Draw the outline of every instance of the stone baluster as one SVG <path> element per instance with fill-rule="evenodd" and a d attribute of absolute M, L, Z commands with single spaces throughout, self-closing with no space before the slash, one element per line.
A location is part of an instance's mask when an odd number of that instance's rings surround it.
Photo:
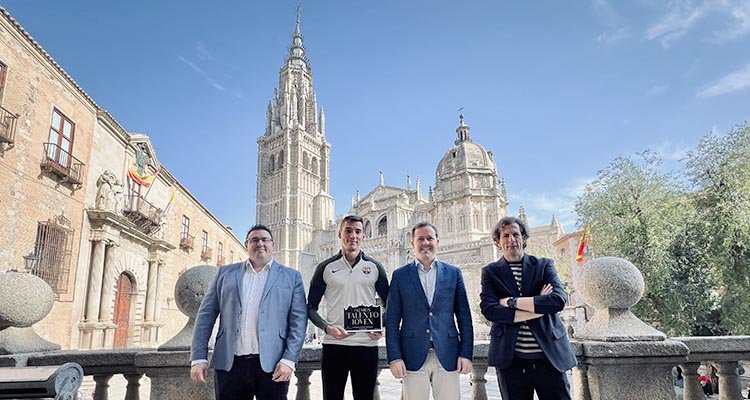
<path fill-rule="evenodd" d="M 720 361 L 715 363 L 717 367 L 717 373 L 719 377 L 719 398 L 722 400 L 729 400 L 742 399 L 741 388 L 738 373 L 738 361 Z"/>
<path fill-rule="evenodd" d="M 108 393 L 110 385 L 109 384 L 109 380 L 112 378 L 113 374 L 104 374 L 100 375 L 93 375 L 93 379 L 96 383 L 94 392 L 93 396 L 93 400 L 108 400 Z"/>
<path fill-rule="evenodd" d="M 705 399 L 705 395 L 699 381 L 699 376 L 697 371 L 700 365 L 698 362 L 690 362 L 688 363 L 683 363 L 679 365 L 682 370 L 684 389 L 683 396 L 684 400 L 701 400 Z"/>
<path fill-rule="evenodd" d="M 313 371 L 297 369 L 295 372 L 297 390 L 295 400 L 310 400 L 310 377 Z"/>
<path fill-rule="evenodd" d="M 140 396 L 139 390 L 140 388 L 140 380 L 144 374 L 132 373 L 134 374 L 123 374 L 127 382 L 125 400 L 139 400 Z"/>
<path fill-rule="evenodd" d="M 474 364 L 470 377 L 471 381 L 471 400 L 488 400 L 486 386 L 487 381 L 485 377 L 487 370 L 488 369 L 486 365 L 480 365 Z"/>
<path fill-rule="evenodd" d="M 589 387 L 588 376 L 588 365 L 580 363 L 572 370 L 573 386 L 573 392 L 575 400 L 591 400 L 591 395 Z"/>

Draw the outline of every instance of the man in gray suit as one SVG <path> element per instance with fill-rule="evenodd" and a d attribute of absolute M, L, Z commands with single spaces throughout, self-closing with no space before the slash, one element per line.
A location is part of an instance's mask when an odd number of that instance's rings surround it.
<path fill-rule="evenodd" d="M 217 316 L 221 315 L 214 351 L 210 366 L 216 370 L 215 382 L 216 400 L 255 397 L 259 400 L 275 400 L 286 399 L 290 379 L 303 344 L 307 321 L 307 314 L 303 284 L 299 272 L 274 261 L 272 257 L 274 246 L 272 234 L 266 226 L 256 225 L 251 228 L 245 238 L 250 260 L 221 267 L 210 287 L 197 313 L 192 345 L 191 379 L 205 384 L 208 376 L 208 342 Z"/>

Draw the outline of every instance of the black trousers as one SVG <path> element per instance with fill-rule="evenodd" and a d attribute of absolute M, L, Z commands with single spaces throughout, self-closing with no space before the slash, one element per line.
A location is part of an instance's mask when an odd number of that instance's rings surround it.
<path fill-rule="evenodd" d="M 351 374 L 353 396 L 354 400 L 373 400 L 377 376 L 378 348 L 374 346 L 352 346 L 324 344 L 322 354 L 321 366 L 322 372 L 323 396 L 324 400 L 343 400 L 348 375 Z"/>
<path fill-rule="evenodd" d="M 545 359 L 537 360 L 529 360 L 514 358 L 510 366 L 505 369 L 497 369 L 497 379 L 503 400 L 533 400 L 535 390 L 539 400 L 571 400 L 568 381 L 564 372 L 560 372 Z"/>
<path fill-rule="evenodd" d="M 272 379 L 272 373 L 268 373 L 263 371 L 260 364 L 260 358 L 256 355 L 249 356 L 235 356 L 231 371 L 215 370 L 215 386 L 216 400 L 252 399 L 263 400 L 286 400 L 289 387 L 289 382 L 274 382 Z"/>

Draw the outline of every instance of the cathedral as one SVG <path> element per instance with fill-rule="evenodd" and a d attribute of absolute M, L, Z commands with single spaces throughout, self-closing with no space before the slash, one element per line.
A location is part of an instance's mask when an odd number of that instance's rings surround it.
<path fill-rule="evenodd" d="M 338 252 L 337 224 L 344 215 L 335 216 L 333 198 L 330 194 L 330 167 L 331 147 L 326 139 L 325 114 L 317 103 L 310 63 L 306 56 L 298 16 L 289 51 L 280 72 L 279 83 L 268 106 L 264 134 L 258 138 L 258 161 L 256 211 L 257 223 L 269 226 L 276 238 L 276 260 L 284 264 L 295 266 L 302 272 L 304 281 L 308 284 L 317 263 Z M 424 195 L 421 181 L 417 179 L 413 184 L 408 176 L 404 187 L 386 186 L 381 172 L 379 184 L 363 196 L 357 191 L 346 214 L 357 214 L 365 219 L 364 251 L 380 261 L 389 273 L 413 259 L 411 252 L 411 226 L 423 220 L 437 226 L 440 242 L 438 259 L 461 266 L 472 306 L 479 303 L 481 267 L 499 258 L 500 251 L 491 240 L 491 232 L 496 222 L 508 214 L 508 199 L 505 181 L 501 179 L 492 152 L 472 140 L 470 128 L 461 114 L 453 143 L 446 140 L 447 151 L 437 165 L 434 185 Z M 564 235 L 562 227 L 553 216 L 550 225 L 531 228 L 532 248 L 537 255 L 550 255 L 552 243 Z M 518 216 L 525 219 L 522 207 Z"/>

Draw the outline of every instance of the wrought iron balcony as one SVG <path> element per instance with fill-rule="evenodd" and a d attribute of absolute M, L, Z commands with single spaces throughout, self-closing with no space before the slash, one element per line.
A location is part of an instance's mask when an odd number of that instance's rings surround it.
<path fill-rule="evenodd" d="M 63 182 L 70 182 L 76 185 L 80 186 L 82 182 L 84 164 L 79 160 L 63 149 L 58 145 L 54 143 L 44 143 L 44 152 L 42 157 L 41 168 L 45 171 L 53 173 L 61 177 Z"/>
<path fill-rule="evenodd" d="M 212 248 L 207 247 L 203 249 L 201 253 L 201 260 L 207 261 L 211 259 L 212 257 Z"/>
<path fill-rule="evenodd" d="M 189 250 L 194 248 L 194 242 L 195 238 L 193 235 L 187 234 L 183 234 L 182 238 L 181 236 L 179 247 L 182 249 Z"/>
<path fill-rule="evenodd" d="M 0 143 L 7 143 L 13 145 L 15 141 L 16 127 L 16 121 L 20 114 L 14 114 L 6 109 L 0 106 Z"/>
<path fill-rule="evenodd" d="M 136 194 L 132 194 L 127 196 L 126 197 L 126 203 L 123 212 L 130 220 L 147 233 L 152 233 L 157 231 L 161 228 L 162 209 L 156 207 L 140 195 Z"/>

